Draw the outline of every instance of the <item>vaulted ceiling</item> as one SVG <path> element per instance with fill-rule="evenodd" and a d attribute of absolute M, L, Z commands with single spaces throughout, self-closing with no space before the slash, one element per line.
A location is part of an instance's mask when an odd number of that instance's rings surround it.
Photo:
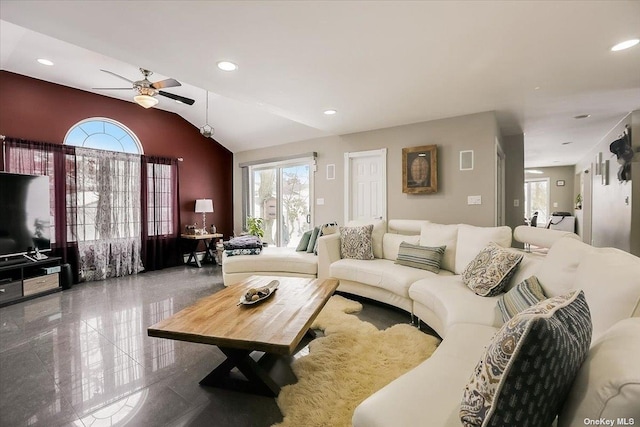
<path fill-rule="evenodd" d="M 525 159 L 527 167 L 574 164 L 629 112 L 640 108 L 640 46 L 614 53 L 609 48 L 621 41 L 640 37 L 640 1 L 377 1 L 298 1 L 4 1 L 0 2 L 0 69 L 130 101 L 134 91 L 101 91 L 92 87 L 120 87 L 127 83 L 99 70 L 104 68 L 133 80 L 140 79 L 138 66 L 155 71 L 152 82 L 172 76 L 184 85 L 167 91 L 197 100 L 192 107 L 161 97 L 157 108 L 173 111 L 200 128 L 205 122 L 205 93 L 210 91 L 208 123 L 215 127 L 215 139 L 233 152 L 330 135 L 339 135 L 491 110 L 495 110 L 502 135 L 525 133 Z M 215 64 L 223 59 L 239 64 L 236 72 L 220 71 Z M 48 58 L 56 64 L 48 68 L 37 63 L 36 58 Z M 332 117 L 322 113 L 327 109 L 338 110 Z M 591 116 L 580 120 L 573 117 L 586 114 Z"/>

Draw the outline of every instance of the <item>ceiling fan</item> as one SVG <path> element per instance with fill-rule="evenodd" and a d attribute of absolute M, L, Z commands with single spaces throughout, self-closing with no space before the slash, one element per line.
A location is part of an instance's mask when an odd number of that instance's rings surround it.
<path fill-rule="evenodd" d="M 181 83 L 176 80 L 171 78 L 153 83 L 147 78 L 154 73 L 152 71 L 140 68 L 140 71 L 144 76 L 143 80 L 133 81 L 108 70 L 100 70 L 126 81 L 132 84 L 132 87 L 120 88 L 111 87 L 109 88 L 92 88 L 98 90 L 129 90 L 134 89 L 138 94 L 133 98 L 137 103 L 145 108 L 149 108 L 154 106 L 159 102 L 155 95 L 161 95 L 166 97 L 188 105 L 193 105 L 195 101 L 192 99 L 184 97 L 171 93 L 159 90 L 165 88 L 181 86 Z"/>

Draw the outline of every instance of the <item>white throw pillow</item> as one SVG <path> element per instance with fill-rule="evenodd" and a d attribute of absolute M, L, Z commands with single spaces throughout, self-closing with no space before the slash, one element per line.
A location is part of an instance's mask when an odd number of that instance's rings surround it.
<path fill-rule="evenodd" d="M 458 234 L 456 246 L 455 265 L 455 274 L 462 274 L 468 265 L 479 253 L 484 248 L 492 241 L 502 247 L 508 248 L 511 246 L 512 236 L 511 228 L 507 226 L 495 227 L 479 227 L 463 224 L 458 224 Z"/>
<path fill-rule="evenodd" d="M 419 244 L 420 236 L 418 235 L 403 235 L 391 233 L 385 233 L 383 237 L 383 255 L 385 259 L 393 261 L 397 260 L 400 244 L 403 242 L 416 245 Z"/>
<path fill-rule="evenodd" d="M 591 348 L 575 379 L 558 419 L 558 427 L 571 427 L 584 426 L 585 420 L 618 419 L 635 420 L 636 424 L 640 422 L 640 364 L 637 359 L 640 354 L 640 318 L 635 317 L 621 321 L 608 330 Z"/>
<path fill-rule="evenodd" d="M 373 251 L 374 257 L 379 259 L 383 258 L 383 237 L 386 232 L 386 220 L 352 220 L 345 226 L 350 227 L 362 226 L 371 224 L 373 225 L 372 238 Z"/>
<path fill-rule="evenodd" d="M 455 273 L 456 247 L 458 232 L 458 224 L 442 224 L 430 223 L 422 225 L 420 237 L 420 245 L 431 247 L 446 246 L 445 252 L 442 261 L 441 268 Z"/>

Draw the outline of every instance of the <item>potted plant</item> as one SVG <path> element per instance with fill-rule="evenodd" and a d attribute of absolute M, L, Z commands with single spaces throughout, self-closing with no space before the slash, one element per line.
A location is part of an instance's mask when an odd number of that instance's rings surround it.
<path fill-rule="evenodd" d="M 248 233 L 257 237 L 261 239 L 264 237 L 264 220 L 261 218 L 247 217 L 247 229 Z"/>
<path fill-rule="evenodd" d="M 576 202 L 575 205 L 576 209 L 580 210 L 581 208 L 582 210 L 582 199 L 583 201 L 581 194 L 577 194 L 575 201 Z"/>

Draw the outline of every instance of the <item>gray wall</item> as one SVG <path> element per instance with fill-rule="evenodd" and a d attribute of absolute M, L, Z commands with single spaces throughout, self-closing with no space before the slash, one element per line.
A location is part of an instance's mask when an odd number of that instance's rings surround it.
<path fill-rule="evenodd" d="M 575 177 L 575 166 L 561 166 L 559 167 L 534 168 L 543 172 L 542 174 L 528 175 L 527 178 L 549 178 L 550 190 L 550 213 L 559 211 L 573 213 L 575 205 L 574 183 Z M 560 180 L 565 180 L 565 186 L 558 186 L 556 182 Z"/>
<path fill-rule="evenodd" d="M 502 146 L 507 159 L 505 170 L 505 224 L 513 228 L 524 223 L 524 134 L 516 135 L 506 136 L 502 138 Z M 512 245 L 522 247 L 522 244 L 514 241 Z M 517 200 L 518 206 L 514 206 L 514 200 Z"/>
<path fill-rule="evenodd" d="M 625 251 L 631 252 L 631 233 L 632 211 L 631 199 L 632 191 L 632 184 L 636 182 L 636 193 L 640 183 L 635 175 L 633 181 L 619 182 L 617 178 L 618 165 L 615 155 L 610 152 L 609 145 L 621 135 L 626 125 L 631 123 L 632 115 L 630 114 L 606 135 L 601 140 L 590 152 L 576 164 L 574 174 L 591 168 L 591 173 L 585 175 L 585 179 L 590 179 L 592 184 L 592 191 L 591 200 L 585 199 L 583 203 L 584 209 L 590 209 L 591 215 L 591 244 L 600 247 L 615 247 Z M 602 185 L 602 176 L 595 174 L 595 169 L 591 166 L 595 161 L 596 155 L 601 151 L 603 160 L 609 160 L 609 185 Z M 634 173 L 637 167 L 639 154 L 636 154 Z M 640 116 L 639 112 L 634 112 L 634 117 Z M 640 210 L 634 215 L 640 218 Z M 629 205 L 625 202 L 629 198 Z"/>
<path fill-rule="evenodd" d="M 314 151 L 318 153 L 315 177 L 315 198 L 325 198 L 325 205 L 315 207 L 315 224 L 333 221 L 344 224 L 344 153 L 376 149 L 387 148 L 387 193 L 388 219 L 427 219 L 442 223 L 465 223 L 482 226 L 495 225 L 495 145 L 497 138 L 497 123 L 494 111 L 345 135 L 314 139 L 272 147 L 234 153 L 234 229 L 239 233 L 242 222 L 242 216 L 241 163 L 305 153 Z M 438 193 L 429 195 L 409 195 L 402 193 L 401 148 L 438 144 Z M 474 150 L 474 171 L 459 171 L 459 154 L 460 150 Z M 326 180 L 326 164 L 335 164 L 336 180 Z M 468 195 L 482 195 L 482 205 L 467 206 Z"/>

